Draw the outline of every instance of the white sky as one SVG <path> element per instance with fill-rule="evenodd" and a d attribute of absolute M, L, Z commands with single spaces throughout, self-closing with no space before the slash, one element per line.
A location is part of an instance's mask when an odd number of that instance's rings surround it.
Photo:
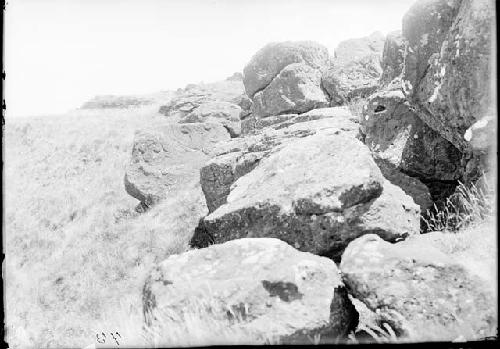
<path fill-rule="evenodd" d="M 149 93 L 182 87 L 189 83 L 209 82 L 223 79 L 242 69 L 256 51 L 270 41 L 301 40 L 314 40 L 327 46 L 331 53 L 341 40 L 368 35 L 377 30 L 384 34 L 401 28 L 402 16 L 416 0 L 11 0 L 7 0 L 4 37 L 5 41 L 4 62 L 6 74 L 5 91 L 7 117 L 61 113 L 80 106 L 84 101 L 98 94 L 132 94 Z"/>

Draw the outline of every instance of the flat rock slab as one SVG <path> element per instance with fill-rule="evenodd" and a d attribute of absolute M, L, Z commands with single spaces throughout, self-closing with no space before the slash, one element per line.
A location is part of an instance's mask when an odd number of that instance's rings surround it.
<path fill-rule="evenodd" d="M 358 123 L 358 117 L 353 115 L 346 106 L 342 106 L 340 107 L 330 107 L 313 109 L 307 112 L 300 114 L 286 114 L 270 116 L 263 118 L 253 116 L 246 119 L 242 122 L 242 134 L 246 135 L 258 133 L 263 129 L 267 127 L 278 129 L 284 128 L 298 123 L 329 118 L 333 118 L 337 120 L 337 122 L 345 121 L 347 126 L 347 122 Z M 356 126 L 352 125 L 353 130 Z M 346 127 L 352 127 L 350 125 Z"/>
<path fill-rule="evenodd" d="M 395 244 L 388 243 L 375 234 L 367 234 L 351 242 L 343 254 L 340 266 L 344 281 L 352 295 L 363 302 L 393 328 L 403 341 L 449 341 L 457 339 L 470 340 L 495 335 L 497 324 L 496 297 L 480 278 L 470 273 L 451 258 L 417 236 Z"/>
<path fill-rule="evenodd" d="M 124 182 L 127 193 L 139 200 L 147 206 L 153 205 L 168 195 L 172 195 L 175 191 L 183 189 L 183 185 L 199 178 L 199 170 L 210 157 L 217 142 L 230 140 L 230 136 L 226 129 L 220 124 L 204 123 L 181 124 L 168 123 L 149 129 L 136 132 L 131 159 L 126 171 Z"/>
<path fill-rule="evenodd" d="M 143 301 L 146 324 L 154 325 L 158 314 L 166 316 L 183 313 L 196 305 L 200 308 L 219 318 L 227 318 L 229 327 L 232 320 L 238 319 L 241 327 L 259 333 L 280 338 L 281 343 L 309 343 L 307 336 L 321 335 L 323 341 L 343 337 L 356 326 L 358 318 L 353 306 L 350 302 L 343 286 L 339 272 L 334 262 L 326 258 L 298 251 L 284 242 L 277 239 L 267 238 L 263 239 L 240 239 L 202 249 L 171 256 L 156 267 L 148 277 L 143 290 Z"/>

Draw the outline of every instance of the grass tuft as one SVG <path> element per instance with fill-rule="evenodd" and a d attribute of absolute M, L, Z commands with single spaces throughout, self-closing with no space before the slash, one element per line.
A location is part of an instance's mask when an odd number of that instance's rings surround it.
<path fill-rule="evenodd" d="M 485 180 L 481 188 L 473 183 L 467 186 L 460 182 L 456 189 L 455 193 L 450 196 L 440 208 L 434 204 L 433 208 L 429 209 L 423 217 L 425 231 L 443 231 L 455 233 L 476 223 L 481 222 L 494 215 L 495 201 L 493 187 L 491 181 Z"/>

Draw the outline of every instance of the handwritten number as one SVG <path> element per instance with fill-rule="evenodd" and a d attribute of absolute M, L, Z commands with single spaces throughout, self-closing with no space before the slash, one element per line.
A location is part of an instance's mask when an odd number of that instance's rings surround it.
<path fill-rule="evenodd" d="M 101 333 L 103 337 L 102 341 L 100 341 L 99 334 L 96 334 L 97 340 L 97 342 L 103 344 L 101 343 L 105 343 L 105 337 L 106 337 L 104 333 L 102 331 Z"/>
<path fill-rule="evenodd" d="M 105 343 L 106 341 L 106 336 L 104 332 L 101 332 L 101 334 L 96 334 L 97 342 L 101 344 Z M 113 333 L 111 333 L 110 331 L 110 334 L 115 341 L 117 345 L 120 345 L 116 337 L 115 338 L 115 333 L 120 339 L 121 337 L 120 333 L 117 332 Z"/>
<path fill-rule="evenodd" d="M 115 337 L 113 333 L 110 333 L 113 338 L 117 344 L 118 345 L 120 345 L 118 341 Z M 114 332 L 120 337 L 121 339 L 121 336 L 118 332 Z"/>

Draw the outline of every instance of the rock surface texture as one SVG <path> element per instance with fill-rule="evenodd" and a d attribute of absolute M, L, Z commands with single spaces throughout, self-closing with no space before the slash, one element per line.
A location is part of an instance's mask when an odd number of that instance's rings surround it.
<path fill-rule="evenodd" d="M 377 32 L 367 37 L 347 40 L 340 43 L 335 51 L 335 57 L 332 61 L 331 65 L 323 77 L 323 85 L 331 99 L 333 105 L 346 103 L 344 102 L 358 97 L 364 97 L 374 92 L 377 88 L 382 72 L 382 68 L 380 63 L 384 44 L 384 36 Z"/>
<path fill-rule="evenodd" d="M 339 114 L 335 109 L 330 115 L 331 117 L 325 119 L 288 125 L 282 128 L 278 126 L 289 121 L 272 124 L 257 134 L 243 138 L 234 139 L 229 142 L 221 144 L 214 151 L 216 155 L 200 170 L 200 180 L 207 200 L 207 204 L 211 212 L 226 202 L 226 198 L 229 194 L 231 185 L 240 177 L 248 173 L 264 158 L 268 156 L 274 151 L 287 144 L 301 138 L 314 134 L 323 129 L 328 129 L 348 134 L 354 138 L 358 134 L 357 125 L 349 120 L 350 114 L 346 114 L 343 109 Z M 312 115 L 322 114 L 318 108 L 318 112 L 312 111 Z M 288 120 L 297 118 L 297 115 L 291 115 Z M 299 116 L 307 117 L 306 113 Z M 270 118 L 261 120 L 264 122 Z"/>
<path fill-rule="evenodd" d="M 239 239 L 205 249 L 189 251 L 179 255 L 170 256 L 152 271 L 145 284 L 143 292 L 143 306 L 146 323 L 152 326 L 158 313 L 167 315 L 171 312 L 177 314 L 188 311 L 197 303 L 207 307 L 206 311 L 230 320 L 237 318 L 241 319 L 243 328 L 260 333 L 279 337 L 282 343 L 310 343 L 307 337 L 320 334 L 323 342 L 332 341 L 339 337 L 343 337 L 356 326 L 358 318 L 353 306 L 347 296 L 338 270 L 334 262 L 326 258 L 298 251 L 284 242 L 277 239 Z"/>
<path fill-rule="evenodd" d="M 457 339 L 472 340 L 494 335 L 497 327 L 495 296 L 480 278 L 472 274 L 451 258 L 420 239 L 416 236 L 402 242 L 391 244 L 372 234 L 368 234 L 352 242 L 344 252 L 340 266 L 344 281 L 352 295 L 363 302 L 393 328 L 403 341 L 449 341 Z"/>
<path fill-rule="evenodd" d="M 305 41 L 291 42 L 272 43 L 265 46 L 254 55 L 244 70 L 244 84 L 247 95 L 253 100 L 252 113 L 256 118 L 262 118 L 273 115 L 296 113 L 302 113 L 315 108 L 329 106 L 329 97 L 323 91 L 321 84 L 322 73 L 329 65 L 329 54 L 326 48 L 314 42 Z"/>
<path fill-rule="evenodd" d="M 181 118 L 180 123 L 190 123 L 207 122 L 216 123 L 220 122 L 228 131 L 232 137 L 236 137 L 240 135 L 241 131 L 240 117 L 241 109 L 238 105 L 228 102 L 218 101 L 216 102 L 208 102 L 200 105 L 189 114 Z"/>
<path fill-rule="evenodd" d="M 419 109 L 422 120 L 462 151 L 468 148 L 463 136 L 466 130 L 487 113 L 492 106 L 491 85 L 492 69 L 492 32 L 494 20 L 494 2 L 490 0 L 450 0 L 418 1 L 408 12 L 403 19 L 403 35 L 407 41 L 403 81 L 405 93 L 413 104 Z"/>
<path fill-rule="evenodd" d="M 175 190 L 183 190 L 183 184 L 199 179 L 199 170 L 208 159 L 216 143 L 220 141 L 226 141 L 230 139 L 229 133 L 222 125 L 207 123 L 179 124 L 169 123 L 157 127 L 136 132 L 131 159 L 126 171 L 124 180 L 126 192 L 148 207 L 157 203 L 168 195 L 175 195 Z"/>
<path fill-rule="evenodd" d="M 207 84 L 202 83 L 198 84 L 191 84 L 177 91 L 175 96 L 166 104 L 160 107 L 159 113 L 169 117 L 171 119 L 176 119 L 184 117 L 196 110 L 200 105 L 211 102 L 228 102 L 238 104 L 244 93 L 244 87 L 241 80 L 226 80 Z"/>
<path fill-rule="evenodd" d="M 389 91 L 383 90 L 370 96 L 366 105 L 361 124 L 362 130 L 365 135 L 365 144 L 371 149 L 375 156 L 388 162 L 400 169 L 405 173 L 415 177 L 436 180 L 458 180 L 463 174 L 463 170 L 460 166 L 462 154 L 457 148 L 439 134 L 424 123 L 413 110 L 401 90 L 395 90 Z"/>
<path fill-rule="evenodd" d="M 404 48 L 402 32 L 400 31 L 395 31 L 388 34 L 385 41 L 383 50 L 381 66 L 383 72 L 380 79 L 380 84 L 383 86 L 390 84 L 394 79 L 400 78 L 404 68 Z"/>
<path fill-rule="evenodd" d="M 299 137 L 289 138 L 269 137 L 267 146 L 258 148 L 247 146 L 248 151 L 239 152 L 244 147 L 236 145 L 237 151 L 219 155 L 201 170 L 201 181 L 209 209 L 212 213 L 204 219 L 191 241 L 193 246 L 202 247 L 214 242 L 219 243 L 244 237 L 274 237 L 282 239 L 300 250 L 337 258 L 348 242 L 367 232 L 375 232 L 391 242 L 419 231 L 419 207 L 400 189 L 385 180 L 370 154 L 369 149 L 354 137 L 354 131 L 346 127 L 333 125 L 339 121 L 334 118 L 301 123 L 279 130 Z M 346 123 L 354 123 L 341 118 Z"/>

